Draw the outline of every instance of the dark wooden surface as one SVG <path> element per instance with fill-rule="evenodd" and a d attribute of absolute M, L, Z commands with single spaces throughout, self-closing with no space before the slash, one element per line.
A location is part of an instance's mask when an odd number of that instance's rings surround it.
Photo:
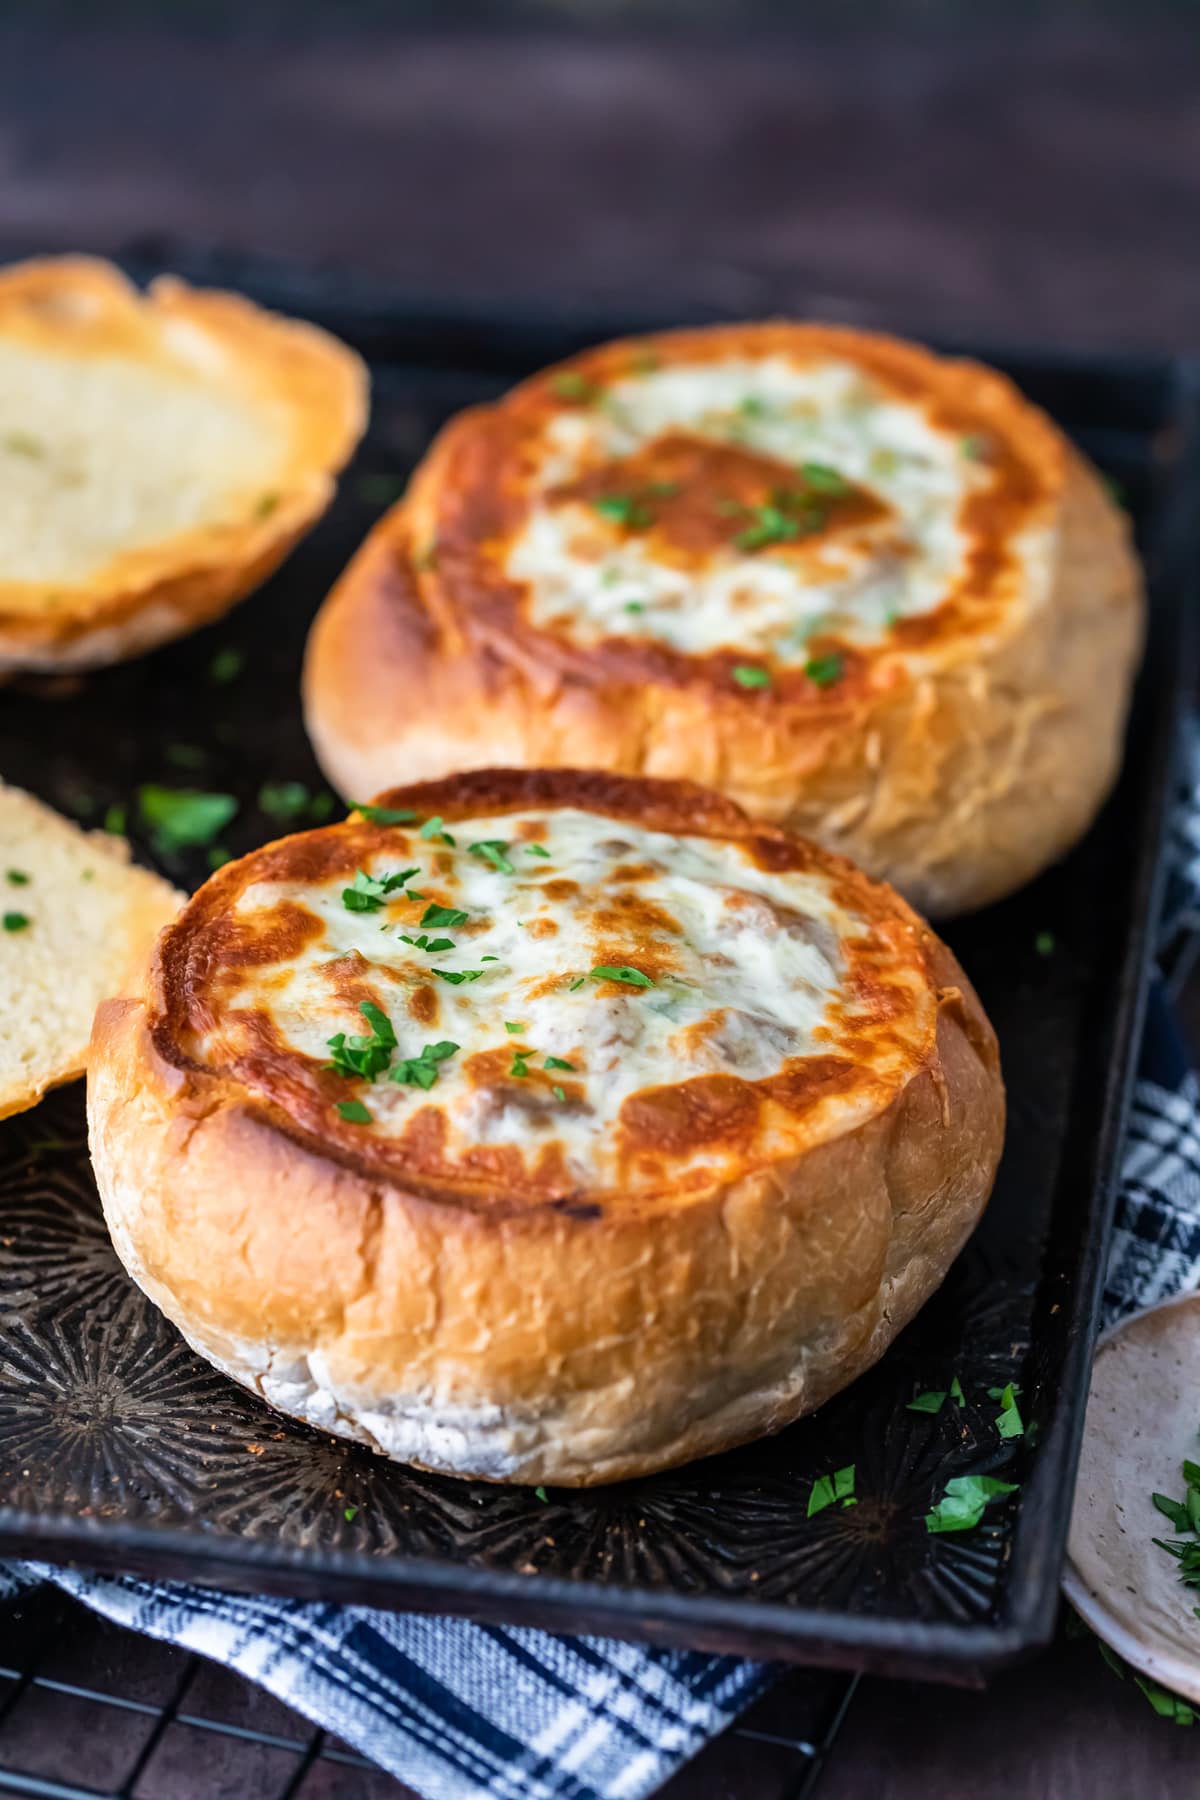
<path fill-rule="evenodd" d="M 0 246 L 12 251 L 85 246 L 109 251 L 147 237 L 314 258 L 399 278 L 425 292 L 469 295 L 698 296 L 734 315 L 793 306 L 866 322 L 1082 344 L 1196 346 L 1200 339 L 1200 33 L 1186 12 L 1136 28 L 1134 6 L 1125 25 L 990 13 L 986 24 L 903 37 L 884 31 L 764 40 L 728 24 L 723 38 L 456 29 L 445 12 L 437 30 L 338 29 L 300 9 L 287 30 L 244 14 L 217 27 L 122 20 L 24 7 L 0 14 Z M 818 1787 L 821 1799 L 1174 1800 L 1200 1791 L 1200 1741 L 1163 1721 L 1103 1667 L 1091 1642 L 1065 1643 L 981 1696 L 871 1680 L 862 1685 Z M 173 1725 L 140 1792 L 150 1800 L 251 1800 L 269 1778 L 229 1737 L 218 1742 Z M 784 1800 L 797 1765 L 765 1739 L 715 1745 L 673 1784 L 670 1800 Z M 165 1679 L 171 1655 L 86 1626 L 76 1634 L 77 1660 L 120 1678 Z M 310 1800 L 401 1800 L 397 1784 L 340 1766 L 316 1764 L 299 1791 Z M 286 1713 L 233 1678 L 215 1674 L 216 1701 L 249 1724 L 287 1736 Z M 813 1678 L 792 1673 L 770 1703 L 778 1722 L 804 1712 Z M 29 1718 L 30 1767 L 63 1732 L 61 1720 Z"/>

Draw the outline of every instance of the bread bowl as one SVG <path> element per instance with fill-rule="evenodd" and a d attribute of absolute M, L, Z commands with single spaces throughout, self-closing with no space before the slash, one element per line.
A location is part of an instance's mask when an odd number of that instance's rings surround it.
<path fill-rule="evenodd" d="M 263 311 L 244 298 L 160 277 L 142 294 L 110 263 L 66 256 L 0 268 L 0 671 L 94 667 L 140 653 L 218 616 L 265 578 L 328 506 L 337 473 L 356 445 L 365 423 L 367 376 L 358 356 L 323 331 Z"/>
<path fill-rule="evenodd" d="M 98 1010 L 89 1075 L 90 1148 L 112 1240 L 130 1273 L 199 1351 L 279 1408 L 408 1462 L 464 1477 L 580 1486 L 648 1473 L 782 1428 L 871 1365 L 938 1283 L 984 1208 L 1001 1150 L 1004 1101 L 994 1033 L 954 956 L 897 895 L 825 852 L 696 787 L 573 771 L 481 771 L 385 794 L 368 815 L 282 840 L 218 871 L 163 934 L 143 987 Z"/>
<path fill-rule="evenodd" d="M 455 419 L 436 441 L 403 500 L 374 530 L 319 615 L 308 649 L 304 696 L 310 737 L 331 780 L 350 796 L 467 767 L 572 765 L 703 781 L 751 812 L 842 851 L 935 917 L 976 907 L 1017 887 L 1065 851 L 1087 827 L 1114 778 L 1142 628 L 1142 589 L 1125 519 L 1086 460 L 1002 374 L 885 337 L 833 327 L 772 322 L 675 333 L 596 348 Z"/>

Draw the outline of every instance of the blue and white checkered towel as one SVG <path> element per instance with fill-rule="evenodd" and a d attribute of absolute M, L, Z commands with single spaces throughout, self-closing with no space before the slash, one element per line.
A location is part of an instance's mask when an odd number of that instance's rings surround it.
<path fill-rule="evenodd" d="M 111 1619 L 234 1667 L 432 1800 L 636 1800 L 651 1793 L 766 1687 L 776 1673 L 771 1666 L 704 1654 L 646 1648 L 597 1638 L 561 1639 L 541 1632 L 345 1607 L 226 1595 L 196 1587 L 19 1565 L 5 1573 L 12 1588 L 48 1578 Z M 1106 1296 L 1108 1317 L 1200 1283 L 1200 1085 L 1188 1065 L 1161 981 L 1152 994 L 1127 1146 Z M 1200 929 L 1200 730 L 1190 745 L 1186 788 L 1173 823 L 1173 853 L 1162 948 Z"/>

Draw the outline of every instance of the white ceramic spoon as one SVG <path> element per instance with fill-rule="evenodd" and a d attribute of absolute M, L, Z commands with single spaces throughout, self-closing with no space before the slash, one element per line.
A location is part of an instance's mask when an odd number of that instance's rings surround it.
<path fill-rule="evenodd" d="M 1177 1560 L 1151 1541 L 1180 1535 L 1150 1500 L 1154 1490 L 1181 1501 L 1186 1487 L 1179 1468 L 1184 1457 L 1200 1464 L 1200 1293 L 1190 1293 L 1126 1317 L 1101 1337 L 1094 1362 L 1078 1481 L 1073 1505 L 1063 1586 L 1068 1599 L 1095 1633 L 1135 1670 L 1192 1701 L 1200 1702 L 1200 1591 L 1179 1581 Z"/>

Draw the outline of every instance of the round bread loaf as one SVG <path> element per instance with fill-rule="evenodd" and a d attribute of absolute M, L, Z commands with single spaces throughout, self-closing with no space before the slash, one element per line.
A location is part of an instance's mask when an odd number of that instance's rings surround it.
<path fill-rule="evenodd" d="M 91 258 L 65 256 L 0 269 L 0 670 L 95 667 L 141 653 L 218 616 L 263 580 L 328 506 L 338 474 L 366 423 L 366 371 L 357 355 L 323 331 L 263 311 L 235 294 L 196 290 L 165 276 L 141 294 L 114 266 Z"/>
<path fill-rule="evenodd" d="M 1126 523 L 1089 464 L 1001 374 L 892 340 L 844 329 L 777 323 L 678 333 L 596 349 L 451 422 L 416 474 L 407 499 L 379 523 L 321 612 L 310 643 L 304 688 L 310 737 L 329 776 L 349 796 L 478 765 L 585 766 L 705 782 L 760 817 L 839 849 L 935 916 L 975 907 L 1020 885 L 1070 846 L 1086 828 L 1114 778 L 1142 623 L 1141 585 Z"/>
<path fill-rule="evenodd" d="M 1003 1092 L 993 1031 L 953 956 L 901 899 L 842 861 L 695 787 L 576 772 L 483 771 L 390 794 L 346 823 L 284 839 L 218 871 L 162 935 L 144 993 L 100 1008 L 89 1071 L 91 1151 L 113 1241 L 128 1270 L 199 1351 L 279 1408 L 423 1467 L 488 1479 L 585 1485 L 650 1472 L 780 1429 L 874 1362 L 941 1279 L 984 1208 L 1002 1147 Z"/>

